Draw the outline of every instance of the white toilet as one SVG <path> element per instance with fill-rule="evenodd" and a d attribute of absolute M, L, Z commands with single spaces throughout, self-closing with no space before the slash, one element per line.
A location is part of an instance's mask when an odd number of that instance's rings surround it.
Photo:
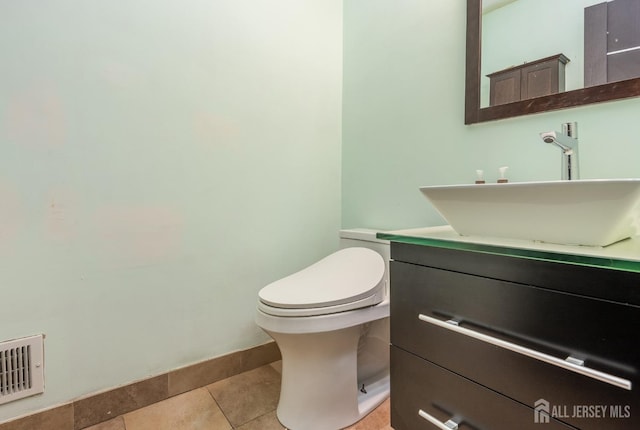
<path fill-rule="evenodd" d="M 389 394 L 389 243 L 375 238 L 375 231 L 357 229 L 340 231 L 341 249 L 307 268 L 268 285 L 259 292 L 259 302 L 256 314 L 256 323 L 276 341 L 282 354 L 282 383 L 277 415 L 282 425 L 293 430 L 338 430 L 357 422 L 387 398 Z"/>

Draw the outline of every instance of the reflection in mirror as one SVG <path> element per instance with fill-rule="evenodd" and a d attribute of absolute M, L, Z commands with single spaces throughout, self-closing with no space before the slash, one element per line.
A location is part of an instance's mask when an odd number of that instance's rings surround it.
<path fill-rule="evenodd" d="M 585 87 L 585 75 L 599 64 L 604 64 L 609 57 L 615 64 L 619 58 L 626 57 L 625 67 L 629 70 L 626 74 L 616 76 L 615 70 L 604 71 L 598 83 L 606 83 L 609 74 L 609 82 L 640 76 L 640 64 L 635 53 L 640 52 L 640 33 L 637 29 L 640 9 L 640 0 L 615 0 L 608 3 L 603 0 L 513 0 L 490 6 L 494 3 L 485 1 L 482 19 L 482 70 L 481 107 L 493 105 L 490 95 L 490 75 L 494 75 L 494 80 L 516 69 L 556 55 L 564 55 L 562 62 L 552 61 L 545 67 L 539 64 L 529 69 L 527 78 L 521 73 L 522 83 L 536 84 L 539 91 L 532 93 L 524 86 L 514 84 L 513 80 L 501 81 L 503 86 L 511 86 L 522 91 L 522 97 L 506 99 L 506 102 L 581 88 Z M 597 57 L 597 50 L 602 50 L 602 57 Z M 606 45 L 612 48 L 607 52 Z M 588 83 L 594 85 L 594 80 Z"/>
<path fill-rule="evenodd" d="M 564 69 L 564 89 L 571 90 L 583 87 L 581 70 L 582 60 L 583 6 L 575 3 L 592 3 L 597 0 L 515 0 L 504 6 L 487 12 L 483 10 L 482 23 L 482 63 L 481 107 L 489 106 L 490 81 L 487 75 L 529 63 L 561 53 L 569 60 Z M 549 88 L 550 92 L 555 88 Z"/>
<path fill-rule="evenodd" d="M 484 0 L 467 0 L 467 79 L 465 124 L 473 123 L 635 96 L 640 94 L 640 0 Z"/>

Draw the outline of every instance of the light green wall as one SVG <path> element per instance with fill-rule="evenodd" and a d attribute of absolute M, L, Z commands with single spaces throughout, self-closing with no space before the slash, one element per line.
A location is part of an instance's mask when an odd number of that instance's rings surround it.
<path fill-rule="evenodd" d="M 303 267 L 336 248 L 340 223 L 342 32 L 342 2 L 338 0 L 202 0 L 172 1 L 24 0 L 0 4 L 0 284 L 0 341 L 45 332 L 46 394 L 0 406 L 0 421 L 211 357 L 264 343 L 268 338 L 252 323 L 258 289 L 266 284 Z"/>
<path fill-rule="evenodd" d="M 476 169 L 484 169 L 487 180 L 496 181 L 499 166 L 509 166 L 508 177 L 512 181 L 560 179 L 560 153 L 540 140 L 539 132 L 559 129 L 562 122 L 578 121 L 582 178 L 640 177 L 640 99 L 630 99 L 468 126 L 463 125 L 464 109 L 465 16 L 467 3 L 463 0 L 434 2 L 417 0 L 345 0 L 344 19 L 343 166 L 343 227 L 364 226 L 383 229 L 396 229 L 444 224 L 444 222 L 418 190 L 418 186 L 474 182 Z"/>
<path fill-rule="evenodd" d="M 226 352 L 259 344 L 267 339 L 252 323 L 256 293 L 261 286 L 311 262 L 335 248 L 339 223 L 346 227 L 405 228 L 443 223 L 417 189 L 421 185 L 473 182 L 476 169 L 484 169 L 488 180 L 494 180 L 499 166 L 508 165 L 511 181 L 559 178 L 559 153 L 539 140 L 538 132 L 557 129 L 563 121 L 579 121 L 582 177 L 640 177 L 640 98 L 464 127 L 465 1 L 408 0 L 230 0 L 174 2 L 139 0 L 113 3 L 95 0 L 28 0 L 0 5 L 0 51 L 4 58 L 0 86 L 0 283 L 2 290 L 0 340 L 46 332 L 46 394 L 0 406 L 0 421 Z"/>

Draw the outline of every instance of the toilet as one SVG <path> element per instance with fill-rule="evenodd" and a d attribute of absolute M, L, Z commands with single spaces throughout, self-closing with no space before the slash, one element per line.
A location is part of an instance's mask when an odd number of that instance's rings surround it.
<path fill-rule="evenodd" d="M 376 239 L 376 231 L 361 229 L 340 231 L 340 250 L 300 271 L 270 284 L 260 290 L 255 322 L 275 340 L 280 349 L 282 357 L 282 381 L 277 416 L 282 425 L 291 430 L 337 430 L 347 427 L 360 420 L 389 396 L 389 241 Z"/>

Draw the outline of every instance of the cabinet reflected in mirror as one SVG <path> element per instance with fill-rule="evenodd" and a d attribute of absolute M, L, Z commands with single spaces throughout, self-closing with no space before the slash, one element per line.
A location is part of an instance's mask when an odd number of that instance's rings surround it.
<path fill-rule="evenodd" d="M 493 0 L 483 14 L 482 0 L 467 0 L 467 62 L 465 123 L 468 124 L 636 96 L 640 94 L 640 0 L 615 0 L 611 2 L 599 0 Z"/>

